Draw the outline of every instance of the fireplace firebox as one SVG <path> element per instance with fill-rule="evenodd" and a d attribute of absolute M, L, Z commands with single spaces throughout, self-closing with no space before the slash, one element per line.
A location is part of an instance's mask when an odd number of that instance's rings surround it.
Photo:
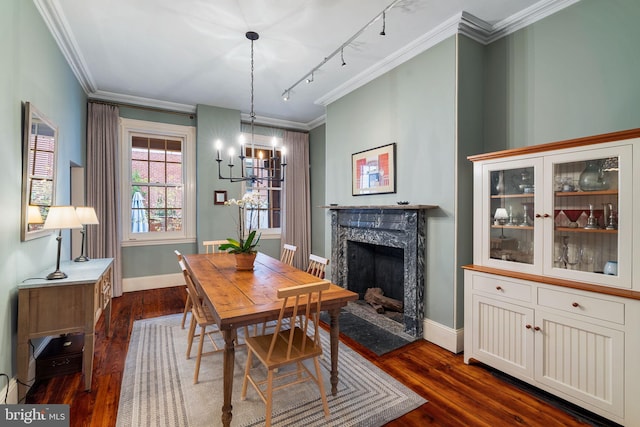
<path fill-rule="evenodd" d="M 429 205 L 401 205 L 396 206 L 330 206 L 332 237 L 331 258 L 332 262 L 331 275 L 332 282 L 358 293 L 362 297 L 367 287 L 380 287 L 388 297 L 403 301 L 404 309 L 403 318 L 404 332 L 414 337 L 422 337 L 424 313 L 425 264 L 426 244 L 426 210 L 436 207 Z"/>

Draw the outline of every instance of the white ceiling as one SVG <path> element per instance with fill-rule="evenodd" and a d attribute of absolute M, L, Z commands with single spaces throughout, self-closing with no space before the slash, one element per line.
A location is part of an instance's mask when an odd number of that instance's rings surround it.
<path fill-rule="evenodd" d="M 458 31 L 486 43 L 518 29 L 579 0 L 400 0 L 386 14 L 386 36 L 381 36 L 382 22 L 380 18 L 367 27 L 394 0 L 38 0 L 34 1 L 84 89 L 91 98 L 193 112 L 197 103 L 239 110 L 246 115 L 250 110 L 250 42 L 245 36 L 245 31 L 257 31 L 261 37 L 255 42 L 255 110 L 257 121 L 307 129 L 322 122 L 327 104 Z M 282 92 L 302 79 L 335 50 L 337 55 L 322 65 L 314 74 L 314 83 L 302 82 L 292 89 L 289 102 L 282 101 Z M 366 26 L 364 31 L 343 49 L 346 66 L 341 66 L 339 48 Z"/>

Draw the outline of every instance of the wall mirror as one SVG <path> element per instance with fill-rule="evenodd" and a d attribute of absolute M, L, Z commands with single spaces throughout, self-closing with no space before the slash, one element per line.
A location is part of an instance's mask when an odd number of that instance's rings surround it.
<path fill-rule="evenodd" d="M 30 103 L 26 102 L 24 106 L 23 157 L 22 204 L 21 227 L 21 239 L 25 241 L 51 234 L 51 230 L 43 230 L 43 224 L 49 210 L 55 200 L 57 149 L 57 139 L 58 129 L 49 119 Z"/>

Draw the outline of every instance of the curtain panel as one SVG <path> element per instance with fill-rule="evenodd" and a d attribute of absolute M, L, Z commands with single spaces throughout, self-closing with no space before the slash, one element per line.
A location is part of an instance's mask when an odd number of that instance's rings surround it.
<path fill-rule="evenodd" d="M 284 130 L 283 144 L 286 149 L 288 162 L 286 167 L 284 187 L 285 185 L 283 209 L 284 215 L 281 230 L 281 242 L 297 246 L 296 256 L 294 256 L 294 266 L 300 269 L 306 269 L 311 249 L 310 208 L 310 185 L 309 162 L 309 135 L 306 133 Z"/>
<path fill-rule="evenodd" d="M 113 289 L 113 296 L 122 296 L 121 253 L 119 235 L 120 226 L 119 213 L 119 185 L 117 172 L 118 168 L 118 137 L 119 107 L 112 105 L 89 102 L 87 112 L 87 128 L 86 195 L 87 205 L 94 207 L 100 225 L 87 228 L 87 253 L 90 258 L 114 258 L 112 285 Z"/>

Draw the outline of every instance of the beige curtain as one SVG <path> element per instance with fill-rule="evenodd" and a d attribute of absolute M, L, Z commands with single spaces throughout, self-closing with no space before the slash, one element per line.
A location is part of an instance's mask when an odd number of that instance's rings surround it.
<path fill-rule="evenodd" d="M 86 189 L 88 206 L 93 206 L 98 217 L 99 225 L 87 227 L 87 253 L 90 258 L 114 258 L 113 275 L 113 296 L 122 296 L 121 255 L 119 233 L 119 206 L 118 159 L 118 134 L 119 110 L 117 106 L 89 102 L 87 113 L 87 134 Z"/>
<path fill-rule="evenodd" d="M 298 247 L 294 259 L 294 266 L 301 269 L 306 269 L 311 248 L 310 207 L 309 141 L 309 134 L 292 131 L 284 131 L 283 144 L 286 149 L 287 163 L 285 175 L 285 193 L 283 210 L 284 214 L 282 226 L 282 243 L 289 243 Z"/>

